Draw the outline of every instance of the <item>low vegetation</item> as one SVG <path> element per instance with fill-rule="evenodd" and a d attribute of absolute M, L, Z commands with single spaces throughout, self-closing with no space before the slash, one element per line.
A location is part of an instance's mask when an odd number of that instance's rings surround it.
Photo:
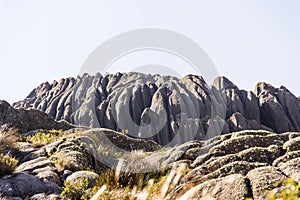
<path fill-rule="evenodd" d="M 23 140 L 30 143 L 35 147 L 41 147 L 45 145 L 49 144 L 56 141 L 63 136 L 67 135 L 66 134 L 66 132 L 59 130 L 51 130 L 51 131 L 46 133 L 41 131 L 34 134 L 35 135 L 24 137 Z"/>
<path fill-rule="evenodd" d="M 66 156 L 64 152 L 58 152 L 54 154 L 53 157 L 52 161 L 55 166 L 55 167 L 58 172 L 62 172 L 67 169 L 70 170 L 75 161 L 71 158 Z"/>
<path fill-rule="evenodd" d="M 277 183 L 275 186 L 277 187 L 271 191 L 270 192 L 269 199 L 272 200 L 298 200 L 300 196 L 300 190 L 299 192 L 300 187 L 300 183 L 295 182 L 292 178 L 287 178 L 287 179 L 282 182 L 284 183 Z"/>
<path fill-rule="evenodd" d="M 0 178 L 4 176 L 12 173 L 16 167 L 18 163 L 18 162 L 19 161 L 14 158 L 8 155 L 6 155 L 0 154 Z"/>
<path fill-rule="evenodd" d="M 17 131 L 13 129 L 5 129 L 0 131 L 0 153 L 5 154 L 12 152 L 17 150 L 17 142 L 19 139 Z"/>
<path fill-rule="evenodd" d="M 64 182 L 63 191 L 60 196 L 63 198 L 72 199 L 80 199 L 82 196 L 82 199 L 84 198 L 83 196 L 86 195 L 86 191 L 88 188 L 88 179 L 78 178 L 75 182 L 67 181 Z"/>
<path fill-rule="evenodd" d="M 93 197 L 97 199 L 134 199 L 140 195 L 147 195 L 149 199 L 153 199 L 152 197 L 160 195 L 160 190 L 167 177 L 166 174 L 162 176 L 158 174 L 152 178 L 148 177 L 145 177 L 145 174 L 126 175 L 123 171 L 121 176 L 117 171 L 110 169 L 100 175 L 100 177 L 95 186 L 91 188 L 88 188 L 88 181 L 84 179 L 79 179 L 75 182 L 65 181 L 63 189 L 61 196 L 63 198 L 76 199 L 80 199 L 87 200 Z"/>
<path fill-rule="evenodd" d="M 109 169 L 101 174 L 100 174 L 99 178 L 94 186 L 88 189 L 88 181 L 83 179 L 78 179 L 78 181 L 74 183 L 67 181 L 64 184 L 64 189 L 60 197 L 72 199 L 80 199 L 87 200 L 92 198 L 97 199 L 150 199 L 165 199 L 166 195 L 173 189 L 177 186 L 182 176 L 187 173 L 187 169 L 179 167 L 170 171 L 165 170 L 165 171 L 142 173 L 134 174 L 122 171 L 117 171 L 113 169 Z"/>
<path fill-rule="evenodd" d="M 18 163 L 18 160 L 14 159 L 16 158 L 11 157 L 11 154 L 16 151 L 17 151 L 17 143 L 18 139 L 17 135 L 17 131 L 12 129 L 4 129 L 0 131 L 0 178 L 4 176 L 12 173 L 16 167 Z"/>

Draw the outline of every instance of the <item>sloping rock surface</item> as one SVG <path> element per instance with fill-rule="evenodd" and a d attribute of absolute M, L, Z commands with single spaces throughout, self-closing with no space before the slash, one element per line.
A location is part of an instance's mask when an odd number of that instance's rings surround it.
<path fill-rule="evenodd" d="M 25 108 L 16 109 L 9 104 L 8 102 L 0 100 L 0 126 L 5 125 L 15 128 L 19 129 L 19 131 L 24 132 L 26 132 L 38 129 L 49 129 L 47 130 L 56 129 L 60 129 L 65 130 L 75 127 L 69 123 L 65 121 L 56 122 L 51 116 L 41 111 L 33 109 L 23 109 Z"/>
<path fill-rule="evenodd" d="M 77 125 L 96 128 L 101 127 L 119 131 L 127 130 L 132 137 L 149 138 L 161 144 L 167 144 L 171 142 L 175 144 L 179 142 L 183 143 L 195 139 L 206 139 L 218 135 L 235 131 L 264 129 L 278 133 L 290 131 L 300 131 L 300 108 L 299 99 L 284 87 L 276 88 L 266 83 L 258 83 L 253 92 L 242 90 L 225 77 L 218 77 L 210 88 L 201 76 L 188 75 L 181 79 L 167 76 L 151 75 L 131 72 L 133 73 L 119 73 L 103 76 L 99 74 L 92 76 L 85 74 L 76 78 L 67 78 L 51 83 L 45 82 L 31 92 L 24 100 L 14 103 L 14 108 L 36 109 L 47 113 L 56 120 L 65 120 Z"/>
<path fill-rule="evenodd" d="M 271 132 L 263 131 L 243 131 L 215 137 L 202 143 L 195 144 L 190 148 L 181 157 L 173 161 L 175 163 L 185 163 L 187 174 L 183 175 L 178 185 L 168 193 L 167 199 L 243 199 L 247 197 L 257 200 L 263 200 L 268 199 L 270 193 L 276 186 L 281 184 L 286 178 L 290 177 L 298 182 L 300 174 L 300 156 L 299 151 L 283 148 L 300 137 L 300 133 L 295 133 L 289 132 L 281 134 L 275 134 Z M 198 154 L 189 154 L 191 149 Z"/>

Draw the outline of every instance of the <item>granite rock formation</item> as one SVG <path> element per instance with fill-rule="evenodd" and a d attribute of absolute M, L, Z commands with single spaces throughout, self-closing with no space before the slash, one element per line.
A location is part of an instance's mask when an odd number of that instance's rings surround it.
<path fill-rule="evenodd" d="M 101 127 L 118 131 L 127 130 L 132 137 L 149 138 L 161 144 L 170 144 L 183 143 L 195 139 L 206 139 L 214 136 L 231 132 L 251 129 L 255 130 L 262 129 L 279 133 L 290 131 L 300 131 L 300 108 L 299 99 L 284 87 L 276 88 L 266 83 L 258 83 L 253 92 L 242 90 L 225 77 L 218 77 L 210 87 L 201 76 L 188 75 L 181 79 L 173 77 L 156 75 L 149 75 L 131 72 L 133 73 L 119 73 L 103 76 L 99 74 L 92 76 L 85 74 L 76 78 L 67 78 L 51 83 L 45 82 L 31 92 L 24 100 L 14 103 L 14 108 L 35 109 L 45 112 L 57 120 L 65 120 L 76 125 L 96 128 Z"/>
<path fill-rule="evenodd" d="M 299 182 L 299 146 L 294 149 L 288 147 L 295 146 L 299 138 L 300 134 L 290 132 L 279 134 L 266 131 L 242 131 L 215 137 L 202 143 L 194 141 L 193 147 L 188 149 L 183 156 L 173 162 L 185 163 L 188 170 L 187 174 L 183 175 L 178 186 L 168 193 L 168 199 L 244 199 L 247 197 L 257 200 L 263 200 L 268 199 L 271 190 L 275 188 L 277 183 L 282 183 L 286 178 L 290 177 Z M 285 186 L 281 186 L 277 189 L 283 188 Z"/>

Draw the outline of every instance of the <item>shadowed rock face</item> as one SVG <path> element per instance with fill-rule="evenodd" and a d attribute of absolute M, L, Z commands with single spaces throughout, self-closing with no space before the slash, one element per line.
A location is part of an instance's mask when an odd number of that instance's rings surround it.
<path fill-rule="evenodd" d="M 91 76 L 86 74 L 80 77 L 62 79 L 51 84 L 47 82 L 34 89 L 27 98 L 14 104 L 14 108 L 32 108 L 46 112 L 56 120 L 64 120 L 81 126 L 110 128 L 118 131 L 128 129 L 129 134 L 134 137 L 149 138 L 161 144 L 184 142 L 194 139 L 203 139 L 230 132 L 250 129 L 254 130 L 263 129 L 280 133 L 288 131 L 300 131 L 300 108 L 299 99 L 283 87 L 277 88 L 265 83 L 258 83 L 253 92 L 241 90 L 225 77 L 218 77 L 210 88 L 201 76 L 189 75 L 181 79 L 173 77 L 154 75 L 147 75 L 139 73 L 118 73 L 104 76 L 98 74 Z"/>
<path fill-rule="evenodd" d="M 68 123 L 69 122 L 62 121 L 58 122 L 56 121 L 47 114 L 43 112 L 38 110 L 32 109 L 27 110 L 22 108 L 20 109 L 16 109 L 9 104 L 8 102 L 0 100 L 0 126 L 4 125 L 8 125 L 10 127 L 16 128 L 20 130 L 21 132 L 25 132 L 38 129 L 49 129 L 47 130 L 55 129 L 59 129 L 66 130 L 74 127 L 73 125 Z"/>

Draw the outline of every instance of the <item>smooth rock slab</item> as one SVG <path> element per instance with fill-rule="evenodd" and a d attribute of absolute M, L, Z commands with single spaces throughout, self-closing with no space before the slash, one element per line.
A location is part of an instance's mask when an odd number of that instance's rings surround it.
<path fill-rule="evenodd" d="M 244 176 L 238 174 L 234 174 L 221 178 L 217 179 L 213 179 L 201 184 L 196 186 L 189 190 L 182 196 L 178 199 L 181 200 L 192 199 L 207 200 L 211 199 L 222 200 L 239 200 L 243 199 L 248 196 L 248 192 Z"/>
<path fill-rule="evenodd" d="M 45 157 L 41 157 L 39 158 L 38 158 L 25 162 L 18 166 L 15 170 L 15 172 L 21 172 L 30 171 L 34 171 L 36 169 L 47 167 L 51 167 L 53 166 L 52 162 Z"/>

